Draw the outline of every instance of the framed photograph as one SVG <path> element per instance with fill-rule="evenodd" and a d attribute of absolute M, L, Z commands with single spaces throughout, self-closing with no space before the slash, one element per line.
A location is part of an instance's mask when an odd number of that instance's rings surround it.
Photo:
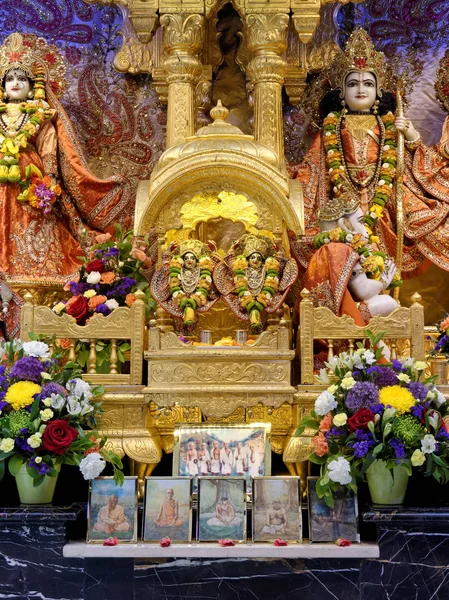
<path fill-rule="evenodd" d="M 228 537 L 235 542 L 246 542 L 246 481 L 244 477 L 198 477 L 198 484 L 197 541 L 202 542 L 214 542 Z"/>
<path fill-rule="evenodd" d="M 252 423 L 235 425 L 229 424 L 205 424 L 178 426 L 175 431 L 175 443 L 173 465 L 173 476 L 193 476 L 193 492 L 197 493 L 197 480 L 198 476 L 225 477 L 235 476 L 246 478 L 247 492 L 251 493 L 251 477 L 271 475 L 271 424 Z"/>
<path fill-rule="evenodd" d="M 115 536 L 121 542 L 128 542 L 133 543 L 137 542 L 137 504 L 138 478 L 133 476 L 126 476 L 122 487 L 116 485 L 113 477 L 100 477 L 91 481 L 89 489 L 88 508 L 88 526 L 87 541 L 91 543 L 103 543 L 107 538 Z"/>
<path fill-rule="evenodd" d="M 192 492 L 192 478 L 172 477 L 145 477 L 145 488 L 142 538 L 144 542 L 158 542 L 164 537 L 169 537 L 172 543 L 191 542 L 192 538 L 192 508 L 191 504 Z"/>
<path fill-rule="evenodd" d="M 252 507 L 252 536 L 253 542 L 273 542 L 279 537 L 288 542 L 302 542 L 302 521 L 300 487 L 300 477 L 277 476 L 275 477 L 254 477 L 253 482 Z"/>
<path fill-rule="evenodd" d="M 342 485 L 334 495 L 334 508 L 328 507 L 323 499 L 318 497 L 316 490 L 316 482 L 319 477 L 308 477 L 309 528 L 309 534 L 310 542 L 334 542 L 341 537 L 353 542 L 360 542 L 360 538 L 358 524 L 358 509 L 357 496 L 350 490 Z"/>

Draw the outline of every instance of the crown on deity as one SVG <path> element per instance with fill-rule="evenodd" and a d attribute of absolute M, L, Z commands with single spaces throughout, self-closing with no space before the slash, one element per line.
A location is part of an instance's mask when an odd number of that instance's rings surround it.
<path fill-rule="evenodd" d="M 241 253 L 246 258 L 255 253 L 259 253 L 265 258 L 274 255 L 276 249 L 271 239 L 267 236 L 252 234 L 244 234 L 234 246 L 240 254 Z"/>
<path fill-rule="evenodd" d="M 335 221 L 344 216 L 351 214 L 357 210 L 360 205 L 360 201 L 356 194 L 353 195 L 349 194 L 344 194 L 338 198 L 334 198 L 328 201 L 324 207 L 319 209 L 319 219 L 322 221 Z"/>
<path fill-rule="evenodd" d="M 386 84 L 389 70 L 383 53 L 375 50 L 373 43 L 367 32 L 363 29 L 359 28 L 354 31 L 349 38 L 344 52 L 338 54 L 328 68 L 326 75 L 333 89 L 339 88 L 343 91 L 347 75 L 351 72 L 370 72 L 375 75 L 377 84 L 377 95 L 381 96 Z"/>
<path fill-rule="evenodd" d="M 49 84 L 52 90 L 56 95 L 60 95 L 64 90 L 67 84 L 65 78 L 66 66 L 57 46 L 50 45 L 43 39 L 31 34 L 22 35 L 16 32 L 7 37 L 0 49 L 0 82 L 11 69 L 21 69 L 29 78 L 34 79 L 35 99 L 43 99 L 45 95 L 45 81 Z"/>
<path fill-rule="evenodd" d="M 192 239 L 181 242 L 179 246 L 179 254 L 181 257 L 190 252 L 199 260 L 200 257 L 206 255 L 210 254 L 210 250 L 208 246 L 199 240 Z"/>

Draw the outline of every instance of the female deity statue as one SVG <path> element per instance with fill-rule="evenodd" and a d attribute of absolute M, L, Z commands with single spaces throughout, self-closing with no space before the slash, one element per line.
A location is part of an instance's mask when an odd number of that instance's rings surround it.
<path fill-rule="evenodd" d="M 212 273 L 220 258 L 210 251 L 215 249 L 214 245 L 209 246 L 198 240 L 188 240 L 179 244 L 172 244 L 161 265 L 155 272 L 151 281 L 151 289 L 154 299 L 170 314 L 182 320 L 181 330 L 185 333 L 190 333 L 196 325 L 198 312 L 207 312 L 219 298 L 213 286 Z"/>
<path fill-rule="evenodd" d="M 0 50 L 0 228 L 2 234 L 2 246 L 0 252 L 0 271 L 4 272 L 8 282 L 37 282 L 62 283 L 79 269 L 81 256 L 92 241 L 91 229 L 106 230 L 132 200 L 131 185 L 123 176 L 101 181 L 90 173 L 69 120 L 57 97 L 65 88 L 65 65 L 57 48 L 34 36 L 15 33 L 9 36 Z"/>
<path fill-rule="evenodd" d="M 281 254 L 270 238 L 259 234 L 244 234 L 233 246 L 223 262 L 218 265 L 214 272 L 214 281 L 217 288 L 233 312 L 241 319 L 249 322 L 252 332 L 257 333 L 265 326 L 265 313 L 272 313 L 280 308 L 288 292 L 298 277 L 298 269 L 294 259 L 288 259 Z"/>
<path fill-rule="evenodd" d="M 405 140 L 405 176 L 403 180 L 404 230 L 405 235 L 402 274 L 405 279 L 418 275 L 432 262 L 443 269 L 449 270 L 449 238 L 447 234 L 447 219 L 449 212 L 449 172 L 444 173 L 445 159 L 435 151 L 422 145 L 421 137 L 407 118 L 394 116 L 397 101 L 387 86 L 393 82 L 384 55 L 376 51 L 367 33 L 359 28 L 349 38 L 345 52 L 338 55 L 325 74 L 332 89 L 321 101 L 320 109 L 324 118 L 322 130 L 314 140 L 303 164 L 299 165 L 296 176 L 303 184 L 306 231 L 300 260 L 305 267 L 310 261 L 313 238 L 320 228 L 320 221 L 333 221 L 337 215 L 353 213 L 360 206 L 363 212 L 362 221 L 372 242 L 391 257 L 396 255 L 396 199 L 397 131 L 403 132 Z"/>

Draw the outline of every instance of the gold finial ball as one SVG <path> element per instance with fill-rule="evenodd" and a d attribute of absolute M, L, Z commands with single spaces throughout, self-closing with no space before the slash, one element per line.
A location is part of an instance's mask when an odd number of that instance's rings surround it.
<path fill-rule="evenodd" d="M 224 121 L 228 117 L 229 113 L 228 109 L 222 105 L 221 100 L 217 100 L 217 104 L 215 107 L 211 109 L 210 114 L 210 115 L 214 121 Z"/>

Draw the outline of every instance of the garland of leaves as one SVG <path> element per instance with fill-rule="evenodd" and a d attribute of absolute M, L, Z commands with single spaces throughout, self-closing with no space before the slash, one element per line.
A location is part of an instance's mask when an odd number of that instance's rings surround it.
<path fill-rule="evenodd" d="M 344 243 L 348 245 L 360 255 L 360 263 L 368 278 L 377 280 L 381 280 L 381 276 L 385 269 L 385 263 L 387 259 L 386 254 L 380 251 L 374 251 L 366 238 L 361 234 L 354 234 L 338 227 L 328 231 L 324 231 L 316 235 L 314 239 L 314 247 L 317 249 L 331 242 Z M 402 280 L 397 272 L 387 289 L 391 289 L 402 285 Z"/>
<path fill-rule="evenodd" d="M 396 171 L 397 155 L 397 136 L 394 124 L 394 115 L 390 112 L 377 119 L 385 130 L 385 139 L 379 154 L 376 175 L 378 179 L 370 204 L 368 212 L 363 219 L 371 242 L 377 242 L 378 238 L 373 235 L 373 229 L 379 219 L 383 214 L 383 209 L 393 194 L 393 185 Z M 339 112 L 330 112 L 323 121 L 324 133 L 324 144 L 326 163 L 330 179 L 333 184 L 333 197 L 337 199 L 350 192 L 351 182 L 344 158 L 340 135 L 341 123 L 345 115 Z"/>
<path fill-rule="evenodd" d="M 194 312 L 197 307 L 205 306 L 212 286 L 212 261 L 208 256 L 204 255 L 199 258 L 200 276 L 196 287 L 193 293 L 189 297 L 182 288 L 181 271 L 184 262 L 181 256 L 175 254 L 170 261 L 169 266 L 169 282 L 170 292 L 173 300 L 183 312 L 183 320 L 185 325 L 193 325 L 195 322 Z"/>
<path fill-rule="evenodd" d="M 279 287 L 279 277 L 280 265 L 278 260 L 273 257 L 267 257 L 264 264 L 265 275 L 261 291 L 256 295 L 251 292 L 248 288 L 248 283 L 246 275 L 246 271 L 248 267 L 248 262 L 244 255 L 238 255 L 233 264 L 233 269 L 235 290 L 234 292 L 239 298 L 241 307 L 246 310 L 250 316 L 250 324 L 252 328 L 257 329 L 260 325 L 260 314 L 271 302 Z"/>

